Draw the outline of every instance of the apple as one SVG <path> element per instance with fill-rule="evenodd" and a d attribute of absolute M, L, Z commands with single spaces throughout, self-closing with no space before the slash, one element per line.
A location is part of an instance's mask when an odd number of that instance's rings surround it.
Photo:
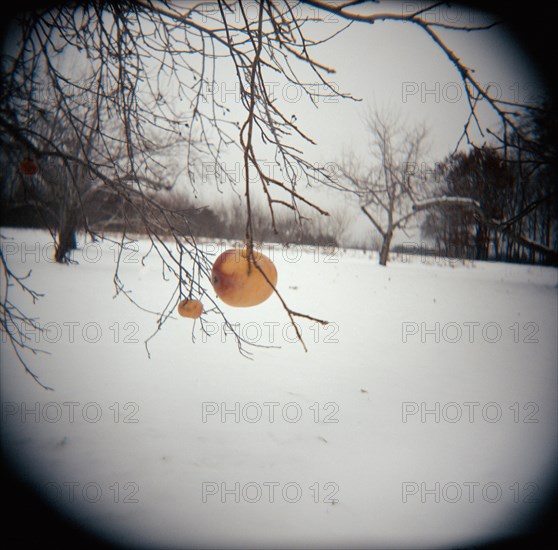
<path fill-rule="evenodd" d="M 228 305 L 236 307 L 249 307 L 257 305 L 268 299 L 273 292 L 277 282 L 277 270 L 272 261 L 265 255 L 255 251 L 253 255 L 256 265 L 251 262 L 248 249 L 228 249 L 219 256 L 214 263 L 211 276 L 212 285 L 219 298 Z M 262 274 L 256 266 L 260 267 L 268 280 Z"/>
<path fill-rule="evenodd" d="M 177 308 L 179 315 L 184 317 L 195 318 L 199 318 L 203 311 L 203 307 L 202 303 L 198 300 L 183 299 L 179 303 Z"/>
<path fill-rule="evenodd" d="M 39 167 L 38 163 L 34 160 L 27 158 L 20 162 L 19 167 L 20 172 L 24 175 L 27 176 L 35 175 L 39 171 Z"/>

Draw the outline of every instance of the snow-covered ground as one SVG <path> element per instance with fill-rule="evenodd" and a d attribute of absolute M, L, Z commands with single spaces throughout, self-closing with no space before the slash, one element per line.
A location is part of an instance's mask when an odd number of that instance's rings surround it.
<path fill-rule="evenodd" d="M 46 232 L 2 229 L 2 249 L 14 273 L 33 272 L 26 283 L 44 295 L 35 306 L 11 288 L 13 300 L 48 330 L 44 335 L 29 334 L 48 354 L 26 355 L 30 367 L 53 391 L 45 391 L 24 373 L 3 335 L 1 381 L 3 447 L 51 502 L 98 533 L 135 547 L 303 547 L 431 548 L 475 544 L 520 532 L 539 509 L 555 467 L 557 383 L 557 269 L 492 263 L 462 263 L 416 257 L 398 258 L 383 269 L 371 253 L 274 247 L 272 255 L 279 272 L 279 289 L 293 309 L 332 321 L 328 327 L 300 321 L 308 352 L 296 341 L 286 315 L 276 297 L 253 309 L 222 308 L 247 339 L 269 347 L 252 348 L 252 361 L 243 357 L 217 315 L 208 315 L 208 331 L 215 333 L 207 339 L 191 319 L 171 318 L 150 344 L 150 360 L 143 343 L 155 328 L 155 317 L 135 307 L 121 295 L 113 299 L 114 248 L 108 243 L 82 246 L 74 256 L 79 265 L 54 265 Z M 142 267 L 140 249 L 130 251 L 120 276 L 142 306 L 159 309 L 168 301 L 174 284 L 164 281 L 155 256 Z"/>

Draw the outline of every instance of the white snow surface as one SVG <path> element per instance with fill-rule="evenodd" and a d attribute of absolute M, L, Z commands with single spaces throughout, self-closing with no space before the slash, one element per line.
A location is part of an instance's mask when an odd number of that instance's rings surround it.
<path fill-rule="evenodd" d="M 106 539 L 141 548 L 281 548 L 436 548 L 476 544 L 521 532 L 542 504 L 556 463 L 557 347 L 557 269 L 536 266 L 396 257 L 384 268 L 377 264 L 377 255 L 353 250 L 263 247 L 278 267 L 278 288 L 292 309 L 331 321 L 327 328 L 310 321 L 299 321 L 308 352 L 295 339 L 286 314 L 275 295 L 257 308 L 221 308 L 247 339 L 275 347 L 245 348 L 253 353 L 251 361 L 242 356 L 216 313 L 208 313 L 209 339 L 200 332 L 200 323 L 173 315 L 150 343 L 150 359 L 143 342 L 156 329 L 156 316 L 140 310 L 121 294 L 114 298 L 114 245 L 81 242 L 73 265 L 55 265 L 47 232 L 2 228 L 2 248 L 12 270 L 20 276 L 32 270 L 26 284 L 45 295 L 34 305 L 14 287 L 10 289 L 13 301 L 49 331 L 32 342 L 50 354 L 24 354 L 28 365 L 52 391 L 45 391 L 26 374 L 2 334 L 1 381 L 3 448 L 51 502 Z M 152 254 L 142 266 L 140 252 L 149 249 L 146 241 L 138 241 L 121 266 L 121 278 L 135 300 L 148 309 L 161 309 L 171 297 L 175 282 L 163 280 L 160 261 Z M 227 243 L 206 243 L 207 250 L 224 251 Z"/>

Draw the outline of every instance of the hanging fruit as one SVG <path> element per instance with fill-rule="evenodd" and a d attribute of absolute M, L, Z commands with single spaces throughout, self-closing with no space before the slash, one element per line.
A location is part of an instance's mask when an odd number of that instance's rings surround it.
<path fill-rule="evenodd" d="M 249 307 L 257 305 L 268 299 L 272 294 L 277 283 L 277 270 L 272 261 L 266 256 L 258 252 L 253 251 L 253 258 L 256 264 L 252 263 L 247 249 L 229 249 L 222 253 L 214 263 L 211 278 L 212 285 L 219 298 L 228 305 L 236 307 Z M 262 270 L 265 276 L 259 270 L 256 265 Z"/>
<path fill-rule="evenodd" d="M 20 172 L 25 176 L 31 176 L 37 174 L 39 170 L 39 165 L 34 159 L 26 158 L 20 162 L 19 167 Z"/>
<path fill-rule="evenodd" d="M 203 304 L 198 300 L 184 299 L 179 302 L 177 310 L 180 316 L 191 318 L 198 318 L 202 315 L 203 311 Z"/>

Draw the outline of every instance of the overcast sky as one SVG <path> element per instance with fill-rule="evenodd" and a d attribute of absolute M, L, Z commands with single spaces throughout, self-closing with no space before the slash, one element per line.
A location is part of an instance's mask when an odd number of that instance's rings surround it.
<path fill-rule="evenodd" d="M 431 128 L 432 156 L 439 159 L 454 149 L 469 111 L 460 76 L 443 53 L 420 28 L 406 23 L 389 22 L 372 25 L 355 25 L 323 48 L 327 63 L 337 68 L 336 80 L 340 87 L 363 99 L 362 103 L 356 105 L 344 100 L 327 110 L 335 125 L 335 132 L 331 132 L 331 126 L 323 124 L 324 117 L 316 113 L 314 117 L 308 116 L 309 123 L 316 126 L 323 154 L 328 156 L 337 154 L 340 144 L 345 147 L 357 148 L 364 143 L 361 117 L 367 109 L 376 105 L 397 111 L 410 121 L 425 122 Z M 535 75 L 530 73 L 528 60 L 523 56 L 520 49 L 511 41 L 503 27 L 472 33 L 443 33 L 448 44 L 468 66 L 475 68 L 478 81 L 482 84 L 493 83 L 493 88 L 506 99 L 530 100 L 534 97 L 538 88 Z M 458 7 L 453 19 L 460 17 L 465 22 L 481 23 L 485 20 L 481 14 L 473 12 L 468 8 Z M 484 117 L 485 125 L 494 127 L 496 118 Z M 450 13 L 440 11 L 437 16 L 439 20 Z"/>

